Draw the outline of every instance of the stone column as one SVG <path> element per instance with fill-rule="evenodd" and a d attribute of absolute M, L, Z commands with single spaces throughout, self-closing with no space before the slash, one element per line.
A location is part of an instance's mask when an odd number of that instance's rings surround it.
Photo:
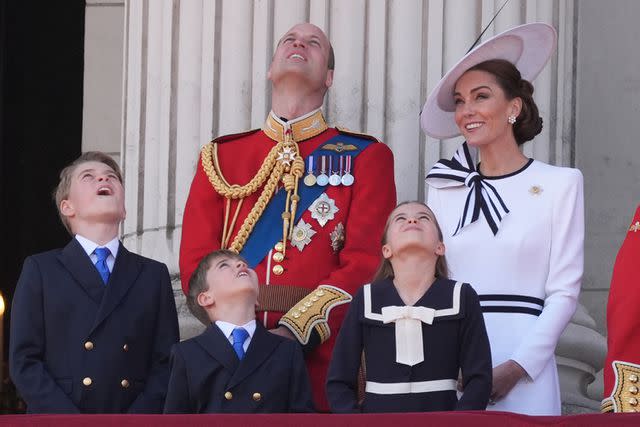
<path fill-rule="evenodd" d="M 185 306 L 178 275 L 178 256 L 183 210 L 198 156 L 199 147 L 210 139 L 213 83 L 212 73 L 202 77 L 214 64 L 211 46 L 212 38 L 205 39 L 204 29 L 210 30 L 207 35 L 214 35 L 215 2 L 162 0 L 131 0 L 126 2 L 125 19 L 124 118 L 123 123 L 122 161 L 125 175 L 127 218 L 124 224 L 123 242 L 134 251 L 166 263 L 170 270 L 179 313 L 182 339 L 193 335 L 202 329 L 202 325 L 190 316 Z"/>

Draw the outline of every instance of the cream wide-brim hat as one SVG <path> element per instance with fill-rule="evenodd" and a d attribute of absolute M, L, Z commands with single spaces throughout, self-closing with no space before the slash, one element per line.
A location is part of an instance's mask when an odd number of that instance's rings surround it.
<path fill-rule="evenodd" d="M 524 80 L 533 81 L 542 70 L 555 50 L 557 41 L 557 33 L 553 27 L 544 23 L 531 23 L 515 27 L 497 35 L 479 45 L 468 53 L 454 66 L 448 71 L 428 96 L 420 115 L 421 126 L 425 133 L 434 138 L 443 139 L 457 136 L 461 133 L 455 122 L 454 116 L 455 112 L 454 91 L 456 82 L 470 68 L 485 61 L 495 59 L 503 59 L 513 63 L 520 72 Z"/>

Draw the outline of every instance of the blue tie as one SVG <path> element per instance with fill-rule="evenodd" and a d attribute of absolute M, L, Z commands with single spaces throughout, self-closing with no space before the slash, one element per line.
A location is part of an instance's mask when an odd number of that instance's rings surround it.
<path fill-rule="evenodd" d="M 242 360 L 245 354 L 244 350 L 243 345 L 245 341 L 249 335 L 247 331 L 244 328 L 238 327 L 232 331 L 233 343 L 233 347 L 239 359 Z"/>
<path fill-rule="evenodd" d="M 108 267 L 106 261 L 108 257 L 111 253 L 109 249 L 105 247 L 99 247 L 94 250 L 95 255 L 97 256 L 97 260 L 95 266 L 99 273 L 105 285 L 107 284 L 110 274 L 109 268 Z"/>

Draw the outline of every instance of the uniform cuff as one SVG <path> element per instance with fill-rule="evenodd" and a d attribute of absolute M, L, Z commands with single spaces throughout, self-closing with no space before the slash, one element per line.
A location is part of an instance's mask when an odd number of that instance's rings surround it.
<path fill-rule="evenodd" d="M 615 382 L 611 396 L 603 401 L 602 408 L 602 412 L 608 411 L 617 412 L 636 412 L 640 410 L 640 365 L 629 362 L 616 360 L 612 362 L 612 366 L 615 376 Z"/>
<path fill-rule="evenodd" d="M 350 294 L 336 287 L 328 285 L 321 285 L 300 301 L 292 308 L 280 319 L 279 324 L 288 328 L 302 345 L 310 344 L 310 341 L 315 341 L 319 344 L 330 338 L 330 329 L 328 325 L 328 318 L 330 311 L 335 307 L 349 302 L 353 299 Z M 319 336 L 311 340 L 312 333 Z"/>

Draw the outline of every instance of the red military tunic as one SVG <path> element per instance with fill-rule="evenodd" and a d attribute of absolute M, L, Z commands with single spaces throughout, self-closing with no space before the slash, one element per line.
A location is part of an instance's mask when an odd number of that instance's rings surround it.
<path fill-rule="evenodd" d="M 381 237 L 386 220 L 396 203 L 392 153 L 385 144 L 373 142 L 354 159 L 352 173 L 355 178 L 353 186 L 325 186 L 325 194 L 334 201 L 338 210 L 333 218 L 322 227 L 307 209 L 300 218 L 311 226 L 315 233 L 308 244 L 300 250 L 288 241 L 285 260 L 277 264 L 273 259 L 273 250 L 255 267 L 260 283 L 266 285 L 288 285 L 306 288 L 310 292 L 320 285 L 332 285 L 354 295 L 363 284 L 370 282 L 380 261 Z M 180 270 L 183 289 L 187 292 L 188 281 L 197 264 L 208 253 L 221 247 L 226 199 L 214 190 L 200 160 L 190 191 L 185 209 L 180 254 Z M 218 149 L 220 171 L 229 184 L 245 185 L 252 179 L 276 142 L 261 130 L 221 139 Z M 331 310 L 328 320 L 331 337 L 307 355 L 307 363 L 317 409 L 325 411 L 329 409 L 325 395 L 325 379 L 335 340 L 347 307 L 343 305 Z M 304 141 L 294 130 L 294 138 L 298 143 L 300 154 L 306 159 L 311 152 L 340 133 L 337 129 L 329 128 Z M 262 188 L 245 198 L 231 235 L 232 241 L 261 192 Z M 283 312 L 258 312 L 258 318 L 269 329 L 277 327 Z M 336 252 L 331 244 L 331 234 L 341 222 L 344 227 L 344 247 Z M 305 116 L 307 121 L 315 117 L 325 124 L 320 111 L 314 114 Z M 274 274 L 274 265 L 281 265 L 285 270 L 280 274 Z M 234 214 L 237 201 L 232 201 L 230 219 Z M 275 123 L 273 115 L 266 124 Z"/>
<path fill-rule="evenodd" d="M 611 362 L 618 361 L 628 364 L 640 365 L 640 316 L 638 316 L 638 308 L 640 301 L 640 205 L 636 211 L 633 220 L 616 258 L 612 278 L 607 309 L 608 349 L 604 370 L 604 394 L 605 398 L 612 396 L 612 393 L 616 393 L 616 374 Z M 627 393 L 629 387 L 640 387 L 637 373 L 635 378 L 631 375 L 631 382 L 620 392 Z M 622 375 L 622 371 L 618 371 L 618 376 Z M 636 399 L 640 399 L 636 390 Z M 640 406 L 636 405 L 637 409 L 640 410 Z M 628 400 L 634 396 L 628 396 Z M 616 408 L 619 412 L 622 408 Z"/>

